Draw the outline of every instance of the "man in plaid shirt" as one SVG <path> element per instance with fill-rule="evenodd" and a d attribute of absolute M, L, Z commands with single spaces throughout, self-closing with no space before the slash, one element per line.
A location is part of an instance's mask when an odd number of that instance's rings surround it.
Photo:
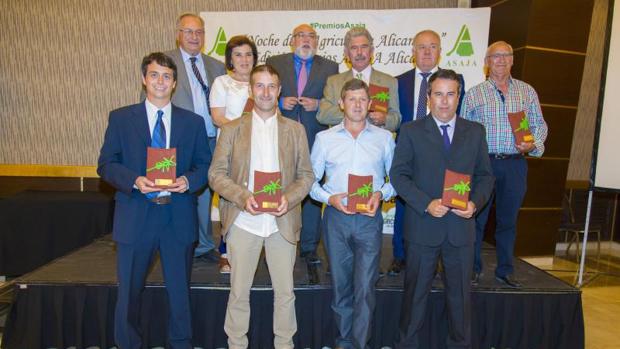
<path fill-rule="evenodd" d="M 461 116 L 466 119 L 478 122 L 485 126 L 491 163 L 496 180 L 495 190 L 496 222 L 495 238 L 496 242 L 497 264 L 495 275 L 496 280 L 510 288 L 518 288 L 522 285 L 514 278 L 513 255 L 516 233 L 517 216 L 526 192 L 527 184 L 527 163 L 524 155 L 541 157 L 544 151 L 544 142 L 547 136 L 548 129 L 543 117 L 537 94 L 529 84 L 511 77 L 510 71 L 513 64 L 513 48 L 505 41 L 498 41 L 488 47 L 485 60 L 489 75 L 487 80 L 472 88 L 466 93 L 462 107 Z M 476 216 L 476 229 L 477 233 L 475 245 L 474 271 L 471 284 L 478 284 L 482 268 L 480 251 L 491 203 L 490 201 Z M 534 141 L 516 144 L 507 113 L 525 111 Z"/>

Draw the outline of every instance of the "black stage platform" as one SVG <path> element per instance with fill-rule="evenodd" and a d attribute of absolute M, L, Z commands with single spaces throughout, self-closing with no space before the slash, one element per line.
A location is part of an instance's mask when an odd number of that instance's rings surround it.
<path fill-rule="evenodd" d="M 16 280 L 16 297 L 6 324 L 2 348 L 11 349 L 113 347 L 113 313 L 116 296 L 114 244 L 108 236 Z M 473 349 L 507 349 L 584 348 L 584 326 L 580 291 L 556 278 L 520 260 L 516 260 L 516 273 L 525 286 L 519 290 L 506 289 L 497 284 L 493 276 L 495 258 L 493 249 L 485 249 L 482 254 L 488 268 L 479 285 L 473 289 Z M 296 348 L 331 348 L 334 343 L 335 329 L 330 305 L 331 295 L 329 276 L 324 269 L 325 263 L 315 269 L 311 269 L 299 258 L 295 268 L 298 328 L 295 342 Z M 199 261 L 193 267 L 192 282 L 193 322 L 195 347 L 207 349 L 226 347 L 226 338 L 223 329 L 229 282 L 228 277 L 218 273 L 217 265 Z M 403 280 L 402 275 L 398 277 L 382 277 L 377 284 L 377 302 L 371 348 L 393 347 L 397 335 Z M 266 263 L 260 262 L 251 296 L 252 309 L 250 333 L 250 348 L 272 348 L 272 294 Z M 164 346 L 166 331 L 166 298 L 161 271 L 158 264 L 150 274 L 142 308 L 143 335 L 149 348 Z M 444 348 L 447 331 L 446 309 L 441 280 L 437 279 L 434 284 L 428 311 L 424 348 Z M 390 236 L 385 236 L 382 263 L 384 271 L 391 260 Z"/>

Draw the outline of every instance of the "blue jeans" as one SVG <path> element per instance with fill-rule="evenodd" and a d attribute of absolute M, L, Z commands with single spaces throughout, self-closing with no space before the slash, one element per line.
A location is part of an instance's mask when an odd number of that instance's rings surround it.
<path fill-rule="evenodd" d="M 474 260 L 474 272 L 479 273 L 483 270 L 481 255 L 481 246 L 489 214 L 494 198 L 496 213 L 496 227 L 495 232 L 497 263 L 495 275 L 501 278 L 514 273 L 513 261 L 516 236 L 516 227 L 519 210 L 522 204 L 527 188 L 527 162 L 525 158 L 511 159 L 495 159 L 491 156 L 491 163 L 494 176 L 496 177 L 494 195 L 476 217 L 476 236 Z"/>

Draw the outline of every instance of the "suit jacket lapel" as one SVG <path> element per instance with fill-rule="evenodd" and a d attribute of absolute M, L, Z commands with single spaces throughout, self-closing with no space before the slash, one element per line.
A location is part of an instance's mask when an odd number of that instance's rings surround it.
<path fill-rule="evenodd" d="M 315 84 L 316 77 L 319 73 L 322 68 L 322 63 L 319 57 L 315 56 L 314 57 L 312 67 L 309 74 L 306 86 L 305 85 L 304 91 L 310 91 L 311 88 L 313 84 Z"/>
<path fill-rule="evenodd" d="M 176 106 L 172 105 L 171 112 L 171 128 L 170 133 L 171 137 L 170 142 L 170 148 L 173 148 L 177 147 L 178 143 L 183 132 L 183 125 L 182 121 L 179 117 L 179 110 Z"/>
<path fill-rule="evenodd" d="M 462 146 L 465 140 L 465 135 L 467 134 L 466 129 L 468 126 L 461 118 L 457 116 L 455 124 L 455 128 L 451 144 L 451 149 L 453 148 L 457 149 Z"/>
<path fill-rule="evenodd" d="M 189 96 L 189 100 L 193 107 L 192 93 L 190 85 L 190 78 L 187 74 L 184 61 L 180 49 L 176 49 L 174 53 L 176 59 L 177 69 L 178 73 L 177 74 L 178 79 L 177 88 L 183 89 L 185 96 Z"/>
<path fill-rule="evenodd" d="M 288 60 L 288 64 L 283 64 L 282 68 L 283 70 L 283 78 L 288 80 L 288 85 L 291 86 L 291 96 L 297 96 L 297 78 L 295 69 L 294 54 L 291 53 L 289 57 L 285 57 L 286 60 Z M 287 84 L 283 83 L 282 85 L 287 85 Z"/>
<path fill-rule="evenodd" d="M 247 154 L 247 156 L 243 156 L 242 159 L 243 163 L 239 167 L 242 172 L 241 175 L 245 183 L 247 183 L 249 174 L 251 154 L 251 145 L 252 123 L 252 113 L 242 117 L 244 118 L 241 122 L 239 133 L 239 139 L 237 140 L 239 144 L 241 154 Z"/>
<path fill-rule="evenodd" d="M 282 176 L 282 183 L 288 183 L 288 179 L 284 178 L 286 171 L 284 171 L 285 166 L 289 163 L 286 160 L 286 156 L 290 153 L 291 149 L 289 147 L 287 135 L 289 134 L 288 128 L 281 115 L 279 113 L 276 115 L 278 123 L 278 153 L 280 172 Z"/>
<path fill-rule="evenodd" d="M 151 146 L 151 137 L 145 103 L 139 103 L 141 104 L 136 104 L 134 110 L 133 108 L 132 122 L 136 128 L 137 133 L 143 141 L 146 146 Z"/>
<path fill-rule="evenodd" d="M 440 131 L 434 119 L 430 113 L 424 118 L 425 125 L 425 129 L 427 133 L 429 140 L 433 143 L 433 147 L 439 147 L 439 148 L 444 156 L 448 155 L 445 150 L 442 136 Z"/>

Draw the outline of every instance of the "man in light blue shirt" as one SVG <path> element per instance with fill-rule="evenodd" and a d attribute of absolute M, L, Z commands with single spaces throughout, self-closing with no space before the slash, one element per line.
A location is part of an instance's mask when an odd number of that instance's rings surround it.
<path fill-rule="evenodd" d="M 383 221 L 381 210 L 381 199 L 388 200 L 396 194 L 391 184 L 385 180 L 391 166 L 395 144 L 391 133 L 368 122 L 367 118 L 370 101 L 367 85 L 361 80 L 353 79 L 346 82 L 342 89 L 339 104 L 344 113 L 343 122 L 329 129 L 318 133 L 311 154 L 311 159 L 315 180 L 310 194 L 313 199 L 327 204 L 323 218 L 323 232 L 331 267 L 331 274 L 334 293 L 332 304 L 338 331 L 335 347 L 350 348 L 367 348 L 370 337 L 370 332 L 375 303 L 375 284 L 378 277 Z M 374 191 L 368 200 L 368 211 L 363 213 L 350 212 L 347 208 L 348 174 L 363 176 L 372 176 Z M 326 179 L 323 185 L 319 184 L 325 175 Z"/>
<path fill-rule="evenodd" d="M 179 16 L 176 25 L 176 37 L 178 48 L 164 53 L 175 61 L 179 71 L 177 85 L 172 98 L 172 103 L 180 107 L 194 112 L 203 117 L 208 138 L 208 142 L 211 152 L 214 153 L 217 131 L 211 117 L 208 101 L 210 88 L 215 78 L 226 73 L 224 64 L 202 53 L 205 40 L 205 24 L 202 18 L 196 14 L 186 13 Z M 219 261 L 219 255 L 215 250 L 210 214 L 211 206 L 211 192 L 207 187 L 198 199 L 199 235 L 199 241 L 193 256 L 210 261 Z"/>

